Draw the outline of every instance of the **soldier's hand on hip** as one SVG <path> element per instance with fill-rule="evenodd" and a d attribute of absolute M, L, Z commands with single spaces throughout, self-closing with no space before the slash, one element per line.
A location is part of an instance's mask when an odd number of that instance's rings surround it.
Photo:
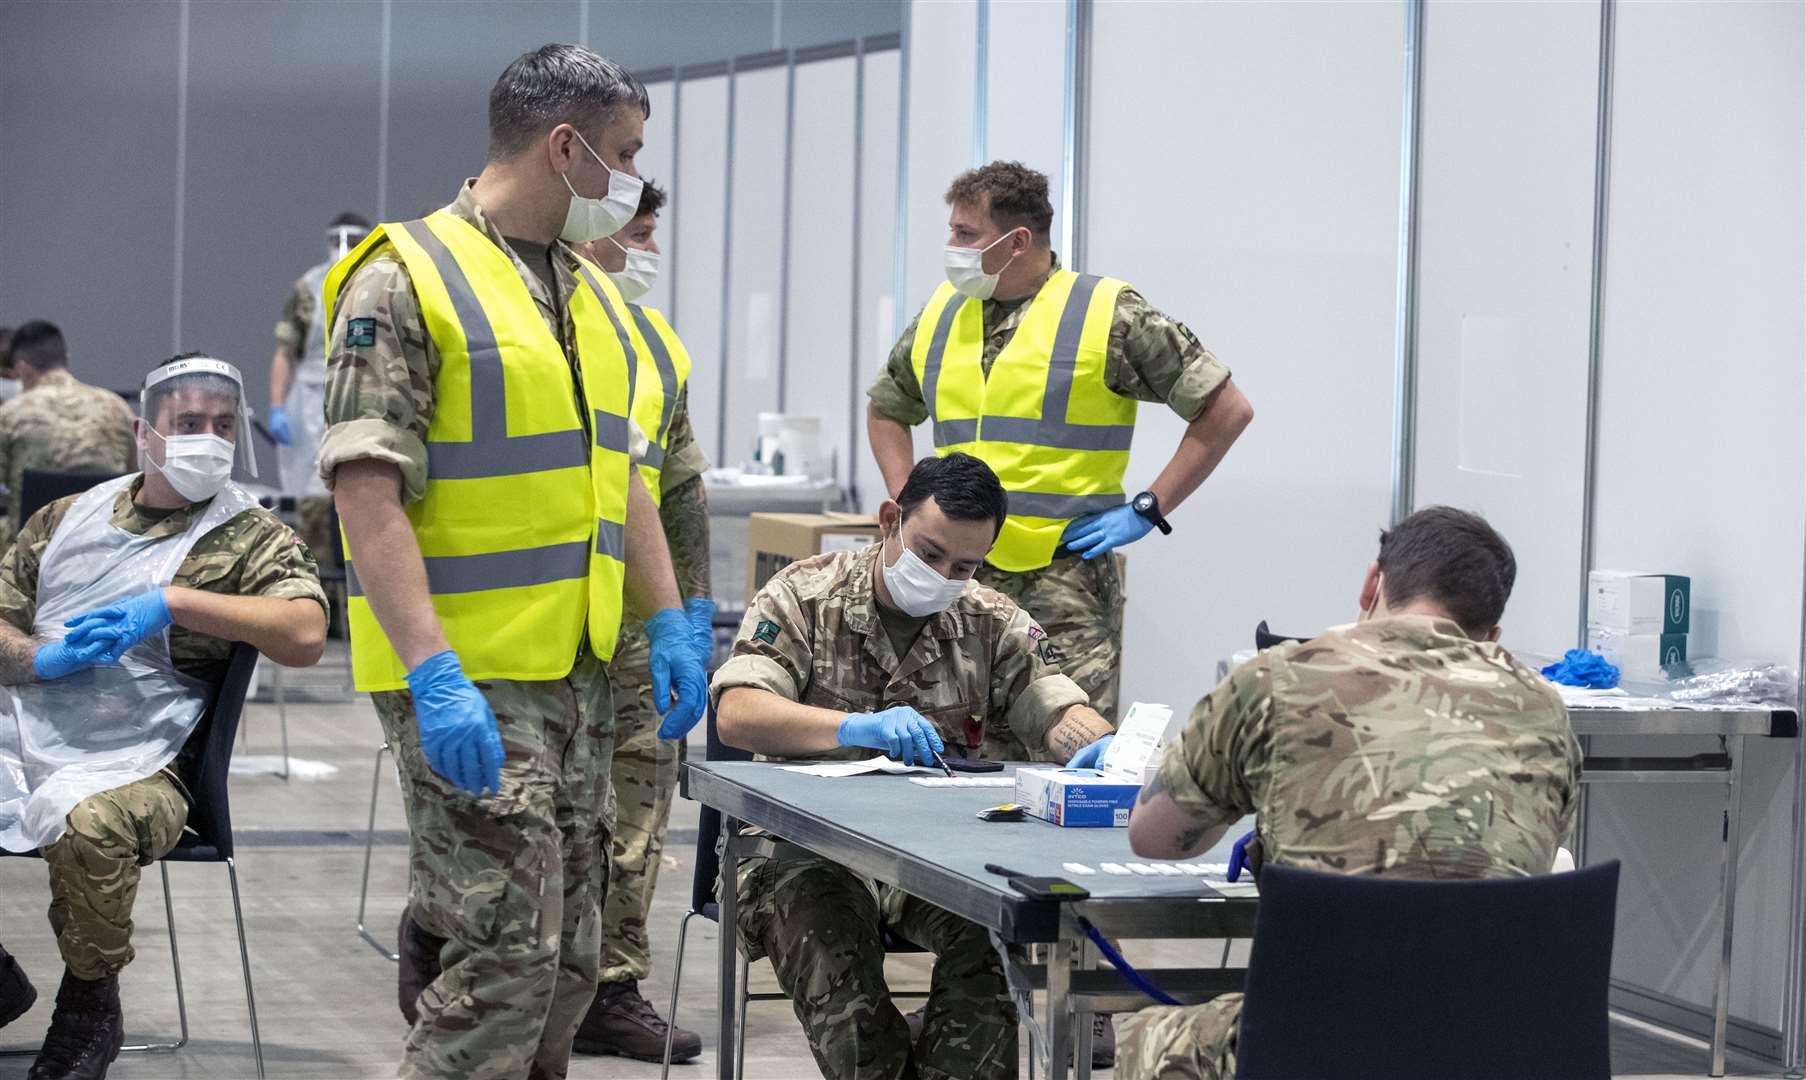
<path fill-rule="evenodd" d="M 1061 540 L 1067 549 L 1089 560 L 1143 538 L 1154 527 L 1151 521 L 1136 512 L 1131 505 L 1125 504 L 1118 507 L 1073 519 L 1063 531 Z"/>
<path fill-rule="evenodd" d="M 838 741 L 841 746 L 860 746 L 878 750 L 908 765 L 929 765 L 934 763 L 934 754 L 944 751 L 944 744 L 935 726 L 911 706 L 894 706 L 877 713 L 848 714 L 838 728 Z"/>
<path fill-rule="evenodd" d="M 478 688 L 464 675 L 456 653 L 448 649 L 429 658 L 408 673 L 422 750 L 434 772 L 452 785 L 473 796 L 494 794 L 500 791 L 500 772 L 505 756 L 495 715 Z"/>

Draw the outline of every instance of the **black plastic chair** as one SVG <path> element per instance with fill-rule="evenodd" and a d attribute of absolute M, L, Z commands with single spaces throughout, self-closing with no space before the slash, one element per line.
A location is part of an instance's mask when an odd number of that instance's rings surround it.
<path fill-rule="evenodd" d="M 1347 1080 L 1603 1080 L 1610 1075 L 1607 999 L 1619 865 L 1615 860 L 1572 872 L 1524 878 L 1457 881 L 1406 880 L 1318 873 L 1274 865 L 1263 868 L 1254 942 L 1246 981 L 1237 1052 L 1239 1080 L 1283 1080 L 1331 1076 Z"/>
<path fill-rule="evenodd" d="M 1267 621 L 1262 620 L 1255 629 L 1255 639 L 1256 649 L 1261 651 L 1279 645 L 1289 643 L 1300 643 L 1310 640 L 1306 638 L 1292 637 L 1274 634 L 1270 631 Z"/>
<path fill-rule="evenodd" d="M 235 858 L 228 789 L 229 768 L 234 741 L 258 655 L 252 646 L 239 642 L 232 647 L 225 674 L 203 712 L 195 731 L 204 741 L 194 777 L 195 788 L 186 826 L 175 848 L 158 862 L 162 880 L 181 1035 L 175 1042 L 150 1042 L 122 1047 L 125 1052 L 174 1051 L 188 1044 L 189 1032 L 168 869 L 170 862 L 224 863 L 228 871 L 258 1078 L 265 1075 Z M 35 1049 L 0 1051 L 0 1056 L 36 1055 Z M 0 856 L 19 855 L 36 856 L 36 852 L 18 853 L 0 851 Z"/>
<path fill-rule="evenodd" d="M 82 493 L 99 484 L 117 478 L 124 474 L 107 471 L 60 471 L 29 469 L 23 471 L 20 492 L 14 493 L 20 510 L 18 520 L 21 525 L 29 520 L 39 509 L 61 498 Z"/>

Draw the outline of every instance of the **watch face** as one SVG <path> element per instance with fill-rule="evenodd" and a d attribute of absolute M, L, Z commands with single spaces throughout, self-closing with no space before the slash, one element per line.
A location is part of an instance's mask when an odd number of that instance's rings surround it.
<path fill-rule="evenodd" d="M 1154 504 L 1154 500 L 1152 496 L 1146 492 L 1135 497 L 1133 504 L 1134 508 L 1137 512 L 1145 512 L 1152 509 Z"/>

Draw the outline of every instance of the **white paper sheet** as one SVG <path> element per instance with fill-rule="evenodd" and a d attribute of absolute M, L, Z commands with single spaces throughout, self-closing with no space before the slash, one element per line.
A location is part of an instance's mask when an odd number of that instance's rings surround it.
<path fill-rule="evenodd" d="M 881 755 L 866 760 L 823 762 L 804 765 L 793 765 L 779 766 L 783 770 L 827 778 L 840 778 L 877 773 L 894 774 L 927 773 L 933 774 L 935 770 L 919 766 L 908 766 Z"/>

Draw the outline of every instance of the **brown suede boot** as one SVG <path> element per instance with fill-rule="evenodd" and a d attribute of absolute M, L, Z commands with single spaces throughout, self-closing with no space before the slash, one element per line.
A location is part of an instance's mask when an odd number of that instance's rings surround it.
<path fill-rule="evenodd" d="M 37 992 L 20 965 L 4 948 L 0 946 L 0 1027 L 4 1027 L 30 1010 L 37 1000 Z"/>
<path fill-rule="evenodd" d="M 596 998 L 580 1024 L 573 1043 L 574 1051 L 589 1054 L 611 1054 L 652 1062 L 663 1062 L 667 1033 L 671 1030 L 671 1060 L 675 1063 L 691 1061 L 701 1053 L 700 1034 L 680 1028 L 672 1029 L 651 1004 L 640 994 L 636 980 L 601 984 Z"/>
<path fill-rule="evenodd" d="M 398 949 L 399 957 L 397 991 L 400 1011 L 411 1028 L 417 1021 L 417 1001 L 422 991 L 441 974 L 440 952 L 448 940 L 427 932 L 412 920 L 409 912 L 405 908 L 398 927 Z"/>
<path fill-rule="evenodd" d="M 66 970 L 57 997 L 50 1028 L 43 1045 L 27 1075 L 28 1080 L 104 1080 L 124 1041 L 123 1020 L 116 975 L 97 980 L 81 980 Z"/>

